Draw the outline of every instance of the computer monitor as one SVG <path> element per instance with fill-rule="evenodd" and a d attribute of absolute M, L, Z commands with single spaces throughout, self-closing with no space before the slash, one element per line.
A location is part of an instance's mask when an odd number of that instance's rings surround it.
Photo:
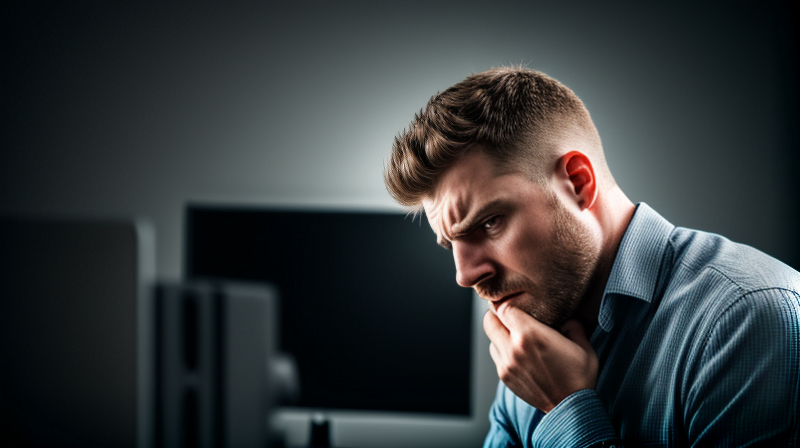
<path fill-rule="evenodd" d="M 151 333 L 147 296 L 155 276 L 155 244 L 151 227 L 143 222 L 130 220 L 37 218 L 1 217 L 0 222 L 0 426 L 0 445 L 79 447 L 108 446 L 124 447 L 147 446 L 152 427 L 149 411 L 152 393 L 151 376 L 148 372 L 152 355 L 148 339 Z"/>
<path fill-rule="evenodd" d="M 297 407 L 286 409 L 287 415 L 322 412 L 333 418 L 333 444 L 370 445 L 381 436 L 373 433 L 397 421 L 404 429 L 396 445 L 414 443 L 415 421 L 421 435 L 429 425 L 448 421 L 441 428 L 464 428 L 487 417 L 475 414 L 475 348 L 480 327 L 480 306 L 471 290 L 457 287 L 452 254 L 439 247 L 425 218 L 400 213 L 321 210 L 300 210 L 191 204 L 186 212 L 185 274 L 189 280 L 229 279 L 271 282 L 280 291 L 280 347 L 296 358 L 301 392 Z M 455 445 L 465 446 L 464 438 L 446 436 L 440 441 L 427 440 L 433 447 L 448 438 Z M 358 428 L 338 423 L 349 418 L 361 421 Z M 391 446 L 393 441 L 387 440 L 380 446 Z M 350 430 L 364 434 L 346 434 Z"/>

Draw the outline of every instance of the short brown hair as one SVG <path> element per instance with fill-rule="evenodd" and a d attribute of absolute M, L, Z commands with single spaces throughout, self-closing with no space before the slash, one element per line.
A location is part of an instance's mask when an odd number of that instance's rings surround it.
<path fill-rule="evenodd" d="M 478 149 L 484 151 L 501 171 L 519 171 L 528 174 L 533 181 L 543 181 L 550 162 L 548 146 L 562 140 L 580 138 L 585 151 L 596 165 L 607 171 L 598 133 L 583 103 L 569 88 L 543 73 L 522 67 L 501 67 L 471 75 L 463 81 L 432 97 L 424 109 L 417 113 L 409 127 L 395 138 L 389 162 L 384 171 L 384 178 L 387 189 L 394 199 L 405 206 L 418 206 L 424 197 L 432 194 L 442 173 L 468 151 Z"/>

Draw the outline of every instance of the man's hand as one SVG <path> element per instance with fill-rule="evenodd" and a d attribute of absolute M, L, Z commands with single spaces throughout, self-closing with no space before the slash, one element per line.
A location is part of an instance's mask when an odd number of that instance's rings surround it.
<path fill-rule="evenodd" d="M 598 359 L 579 322 L 572 319 L 563 325 L 560 333 L 537 320 L 521 310 L 513 307 L 503 307 L 499 317 L 490 311 L 485 314 L 483 323 L 485 331 L 491 341 L 490 352 L 501 380 L 517 396 L 529 404 L 545 412 L 549 412 L 565 398 L 578 390 L 593 389 L 596 385 L 598 370 Z"/>

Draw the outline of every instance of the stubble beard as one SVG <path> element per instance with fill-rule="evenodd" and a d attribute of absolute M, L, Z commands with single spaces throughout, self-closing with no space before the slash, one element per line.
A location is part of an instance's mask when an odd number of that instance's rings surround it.
<path fill-rule="evenodd" d="M 526 277 L 519 275 L 510 276 L 500 272 L 486 283 L 477 286 L 476 290 L 481 297 L 500 297 L 518 291 L 526 291 L 529 295 L 515 305 L 541 322 L 557 329 L 573 315 L 586 295 L 591 277 L 597 263 L 599 250 L 595 249 L 588 229 L 569 212 L 553 193 L 548 199 L 554 215 L 553 250 L 543 272 L 543 285 L 537 285 Z"/>

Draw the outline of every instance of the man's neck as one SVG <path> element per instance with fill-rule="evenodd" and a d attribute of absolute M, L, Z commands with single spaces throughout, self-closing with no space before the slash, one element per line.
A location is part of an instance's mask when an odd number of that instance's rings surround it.
<path fill-rule="evenodd" d="M 588 287 L 586 295 L 582 303 L 576 312 L 574 317 L 582 323 L 587 336 L 591 336 L 598 322 L 599 313 L 605 289 L 622 239 L 634 214 L 636 207 L 621 190 L 617 185 L 602 194 L 600 198 L 598 218 L 602 232 L 602 247 L 598 261 Z"/>

